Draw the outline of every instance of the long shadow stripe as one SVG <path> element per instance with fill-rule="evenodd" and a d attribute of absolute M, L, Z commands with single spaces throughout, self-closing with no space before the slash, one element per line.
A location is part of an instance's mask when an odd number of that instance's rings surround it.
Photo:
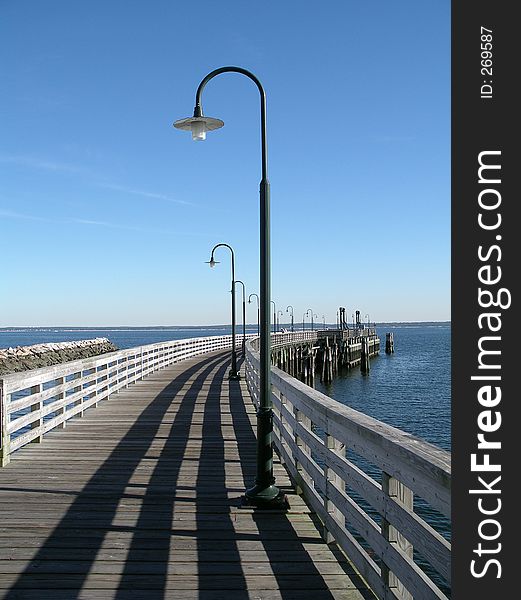
<path fill-rule="evenodd" d="M 312 558 L 304 546 L 302 536 L 296 532 L 287 514 L 279 511 L 255 510 L 251 514 L 257 526 L 259 540 L 268 558 L 271 571 L 277 582 L 282 600 L 295 600 L 297 593 L 308 594 L 313 590 L 313 594 L 321 600 L 333 600 L 334 596 L 328 589 L 328 585 L 320 573 Z M 233 394 L 230 392 L 229 400 L 234 428 L 237 433 L 238 448 L 245 474 L 249 481 L 248 485 L 252 485 L 256 474 L 256 465 L 251 460 L 250 448 L 256 447 L 256 436 L 250 422 L 249 416 L 246 410 L 246 402 L 251 403 L 250 396 L 245 397 L 240 389 Z M 277 531 L 277 541 L 273 541 L 272 532 Z"/>
<path fill-rule="evenodd" d="M 247 586 L 242 567 L 241 557 L 238 549 L 236 530 L 230 518 L 230 506 L 233 501 L 227 496 L 233 487 L 227 479 L 241 479 L 235 468 L 227 472 L 226 448 L 223 427 L 231 428 L 222 417 L 227 413 L 224 394 L 223 375 L 216 374 L 211 382 L 205 406 L 202 433 L 202 444 L 197 482 L 197 522 L 198 580 L 199 600 L 204 600 L 208 597 L 215 597 L 216 590 L 220 590 L 224 598 L 233 598 L 238 590 L 246 590 Z M 228 381 L 230 393 L 240 385 L 237 381 Z M 222 587 L 233 589 L 228 596 Z M 213 533 L 210 540 L 207 533 L 210 526 Z"/>
<path fill-rule="evenodd" d="M 190 387 L 186 390 L 175 415 L 166 441 L 151 475 L 142 504 L 122 576 L 118 588 L 116 599 L 128 597 L 127 593 L 128 589 L 136 588 L 141 580 L 146 580 L 147 599 L 154 600 L 162 599 L 165 595 L 170 558 L 170 544 L 177 486 L 181 469 L 188 465 L 183 459 L 188 445 L 197 398 L 208 378 L 212 375 L 211 382 L 215 380 L 214 370 L 217 363 L 213 362 L 199 374 Z M 154 548 L 147 548 L 146 563 L 142 562 L 144 540 L 150 537 L 154 535 Z M 229 362 L 227 356 L 224 364 L 219 367 L 218 373 L 224 374 Z M 143 563 L 148 567 L 148 574 L 144 577 Z M 162 490 L 159 496 L 157 489 Z"/>

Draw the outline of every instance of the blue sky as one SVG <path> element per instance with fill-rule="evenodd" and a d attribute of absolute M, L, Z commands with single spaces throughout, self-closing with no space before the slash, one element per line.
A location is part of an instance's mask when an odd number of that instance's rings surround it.
<path fill-rule="evenodd" d="M 192 115 L 196 86 L 211 69 L 233 64 L 253 71 L 263 83 L 268 97 L 268 152 L 272 210 L 272 296 L 280 309 L 293 304 L 297 321 L 308 307 L 333 323 L 338 306 L 345 306 L 349 315 L 357 309 L 377 321 L 450 320 L 450 3 L 446 0 L 292 2 L 212 2 L 132 1 L 0 0 L 0 65 L 3 79 L 0 100 L 0 253 L 2 257 L 0 326 L 49 325 L 161 325 L 226 323 L 229 319 L 229 258 L 221 248 L 217 258 L 223 262 L 211 271 L 205 263 L 214 244 L 226 242 L 235 248 L 237 277 L 245 282 L 248 293 L 258 291 L 260 143 L 258 90 L 245 76 L 224 74 L 208 83 L 203 99 L 205 114 L 223 119 L 226 126 L 199 143 L 171 127 L 174 120 Z M 256 309 L 251 304 L 247 320 L 256 322 Z"/>

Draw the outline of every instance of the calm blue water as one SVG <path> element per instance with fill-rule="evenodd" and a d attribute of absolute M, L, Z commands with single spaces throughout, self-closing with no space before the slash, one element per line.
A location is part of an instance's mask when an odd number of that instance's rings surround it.
<path fill-rule="evenodd" d="M 362 375 L 359 368 L 352 369 L 336 379 L 327 387 L 316 381 L 316 389 L 357 410 L 424 439 L 449 451 L 451 446 L 451 333 L 450 324 L 427 326 L 417 325 L 376 328 L 381 340 L 381 354 L 370 361 L 370 375 Z M 385 336 L 386 332 L 394 332 L 395 354 L 385 355 Z"/>

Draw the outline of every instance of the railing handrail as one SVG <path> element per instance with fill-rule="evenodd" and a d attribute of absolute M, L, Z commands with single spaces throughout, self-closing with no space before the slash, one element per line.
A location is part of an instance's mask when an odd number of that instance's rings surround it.
<path fill-rule="evenodd" d="M 185 338 L 137 346 L 118 350 L 94 356 L 37 368 L 24 371 L 15 372 L 0 376 L 0 380 L 4 381 L 6 385 L 10 387 L 14 385 L 19 381 L 32 380 L 36 381 L 46 378 L 48 375 L 52 375 L 56 372 L 68 371 L 72 373 L 82 370 L 93 368 L 102 364 L 139 353 L 149 352 L 161 348 L 167 348 L 189 345 L 194 342 L 202 343 L 206 341 L 231 340 L 232 335 L 223 335 L 219 336 L 210 336 L 191 338 Z M 256 334 L 246 334 L 246 339 L 252 339 L 258 336 Z M 236 345 L 239 346 L 242 342 L 242 336 L 237 336 Z"/>
<path fill-rule="evenodd" d="M 450 543 L 422 519 L 414 510 L 413 494 L 417 494 L 438 511 L 446 516 L 450 515 L 450 488 L 451 478 L 450 453 L 416 437 L 344 405 L 313 389 L 277 368 L 272 366 L 272 381 L 274 413 L 274 444 L 293 478 L 302 490 L 306 499 L 322 521 L 330 536 L 343 548 L 379 598 L 446 598 L 440 589 L 413 560 L 413 546 L 446 581 L 450 582 Z M 254 403 L 258 395 L 258 353 L 251 342 L 246 344 L 246 378 Z M 349 460 L 346 451 L 362 456 L 382 470 L 382 484 L 376 481 Z M 381 569 L 345 526 L 347 521 L 383 561 Z M 345 489 L 357 492 L 382 517 L 381 527 Z M 288 339 L 292 334 L 286 334 L 285 343 L 299 343 Z"/>
<path fill-rule="evenodd" d="M 64 427 L 66 421 L 76 416 L 81 416 L 85 410 L 94 406 L 114 393 L 153 372 L 176 362 L 215 350 L 231 348 L 232 335 L 223 335 L 158 342 L 31 370 L 9 374 L 0 378 L 0 418 L 1 428 L 0 467 L 8 463 L 12 452 L 30 442 L 41 441 L 44 435 L 56 427 Z M 236 348 L 242 344 L 242 336 L 236 336 Z M 247 339 L 254 338 L 257 334 L 247 334 Z"/>

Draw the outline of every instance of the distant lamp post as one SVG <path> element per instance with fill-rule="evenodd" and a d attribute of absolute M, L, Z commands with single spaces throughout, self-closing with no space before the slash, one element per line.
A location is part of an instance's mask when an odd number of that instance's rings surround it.
<path fill-rule="evenodd" d="M 314 328 L 314 322 L 313 318 L 314 316 L 316 317 L 318 315 L 314 315 L 312 309 L 308 309 L 306 312 L 306 316 L 309 313 L 311 313 L 311 329 L 313 332 Z"/>
<path fill-rule="evenodd" d="M 193 140 L 205 140 L 206 132 L 223 127 L 223 121 L 203 115 L 201 98 L 204 88 L 211 79 L 223 73 L 236 73 L 244 75 L 254 82 L 260 94 L 261 153 L 260 212 L 260 324 L 259 406 L 257 412 L 257 474 L 254 486 L 246 491 L 245 498 L 248 503 L 261 507 L 270 507 L 282 508 L 287 507 L 287 498 L 275 485 L 273 470 L 273 450 L 272 446 L 273 416 L 271 394 L 271 347 L 270 324 L 270 270 L 271 266 L 270 253 L 270 191 L 268 177 L 267 158 L 266 96 L 263 86 L 254 74 L 240 67 L 228 66 L 216 69 L 204 77 L 196 90 L 194 116 L 174 122 L 174 128 L 191 131 Z"/>
<path fill-rule="evenodd" d="M 281 330 L 280 325 L 280 316 L 284 316 L 282 315 L 284 314 L 282 310 L 278 310 L 280 311 L 277 311 L 277 328 L 279 332 Z"/>
<path fill-rule="evenodd" d="M 243 307 L 242 314 L 243 333 L 242 348 L 242 355 L 245 359 L 245 354 L 246 332 L 246 310 L 245 291 L 245 287 L 244 283 L 240 280 L 236 280 L 235 283 L 236 284 L 240 283 L 242 286 L 242 309 Z"/>
<path fill-rule="evenodd" d="M 367 319 L 367 326 L 369 330 L 370 323 L 369 314 L 366 314 L 365 316 Z"/>
<path fill-rule="evenodd" d="M 214 254 L 215 250 L 220 247 L 225 247 L 229 249 L 231 254 L 231 294 L 232 298 L 231 302 L 232 322 L 232 344 L 231 365 L 231 369 L 229 373 L 229 380 L 236 380 L 240 379 L 240 375 L 237 369 L 237 364 L 235 340 L 236 319 L 235 304 L 235 265 L 234 252 L 231 246 L 224 243 L 220 243 L 215 245 L 211 252 L 211 257 L 208 263 L 212 269 L 220 261 L 215 261 Z"/>
<path fill-rule="evenodd" d="M 259 305 L 259 296 L 255 293 L 251 293 L 248 298 L 248 303 L 251 303 L 251 297 L 255 295 L 257 302 L 257 330 L 258 336 L 260 333 L 260 324 Z"/>
<path fill-rule="evenodd" d="M 303 313 L 302 326 L 302 331 L 306 330 L 305 329 L 305 318 L 307 314 L 307 312 L 305 312 Z"/>
<path fill-rule="evenodd" d="M 294 311 L 293 306 L 289 305 L 288 306 L 285 312 L 289 312 L 290 307 L 291 309 L 291 314 L 290 312 L 291 320 L 291 332 L 294 332 Z"/>
<path fill-rule="evenodd" d="M 273 331 L 275 334 L 277 330 L 276 325 L 276 305 L 274 301 L 272 300 L 271 299 L 271 304 L 273 304 Z"/>
<path fill-rule="evenodd" d="M 324 314 L 322 317 L 324 331 L 326 329 L 325 318 Z"/>

